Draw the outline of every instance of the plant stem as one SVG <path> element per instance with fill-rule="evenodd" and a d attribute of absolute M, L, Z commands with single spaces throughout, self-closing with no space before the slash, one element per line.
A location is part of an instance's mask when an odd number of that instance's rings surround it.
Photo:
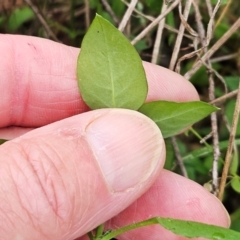
<path fill-rule="evenodd" d="M 158 220 L 156 219 L 158 218 L 150 218 L 152 219 L 145 220 L 141 222 L 135 223 L 121 228 L 113 231 L 107 235 L 102 238 L 101 240 L 109 240 L 119 235 L 134 229 L 155 224 L 159 224 Z"/>
<path fill-rule="evenodd" d="M 182 174 L 184 177 L 188 178 L 188 174 L 183 162 L 182 156 L 181 156 L 179 148 L 177 142 L 176 137 L 171 137 L 171 139 L 174 151 L 178 166 L 180 167 L 180 170 Z"/>
<path fill-rule="evenodd" d="M 95 238 L 97 238 L 97 239 L 103 235 L 104 228 L 104 224 L 102 224 L 98 226 L 96 230 L 96 234 Z"/>
<path fill-rule="evenodd" d="M 152 56 L 151 62 L 154 64 L 158 64 L 157 63 L 159 59 L 159 55 L 162 39 L 164 26 L 166 18 L 165 17 L 162 19 L 163 20 L 159 22 L 158 27 L 157 33 L 154 45 Z M 161 14 L 163 14 L 167 9 L 167 5 L 163 3 L 161 10 Z"/>
<path fill-rule="evenodd" d="M 204 64 L 202 63 L 209 59 L 231 36 L 240 26 L 240 18 L 238 18 L 235 22 L 221 38 L 205 53 L 200 60 L 197 61 L 193 66 L 184 76 L 186 79 L 190 79 L 192 76 L 192 75 L 196 73 L 199 68 Z"/>
<path fill-rule="evenodd" d="M 129 5 L 127 10 L 124 15 L 120 24 L 119 25 L 118 30 L 122 32 L 123 32 L 123 31 L 127 24 L 129 20 L 136 5 L 138 1 L 139 0 L 131 0 L 131 1 L 130 5 Z"/>
<path fill-rule="evenodd" d="M 192 127 L 188 130 L 192 132 L 192 134 L 193 134 L 201 141 L 203 139 L 193 127 Z M 205 141 L 203 141 L 203 144 L 207 147 L 212 147 Z"/>
<path fill-rule="evenodd" d="M 88 232 L 87 234 L 90 240 L 94 240 L 94 236 L 93 236 L 92 232 Z"/>
<path fill-rule="evenodd" d="M 152 22 L 140 33 L 131 41 L 131 44 L 134 45 L 144 37 L 145 37 L 148 32 L 156 26 L 157 26 L 160 21 L 170 12 L 179 4 L 180 0 L 177 0 L 173 2 L 167 9 L 164 13 L 160 15 Z"/>
<path fill-rule="evenodd" d="M 234 115 L 231 128 L 229 140 L 229 143 L 226 155 L 221 179 L 219 192 L 218 197 L 221 201 L 223 198 L 224 189 L 225 187 L 229 169 L 231 163 L 232 157 L 232 150 L 234 145 L 234 141 L 236 133 L 238 122 L 240 110 L 240 82 L 239 80 L 239 85 L 238 92 L 235 109 L 234 111 Z"/>
<path fill-rule="evenodd" d="M 174 70 L 177 59 L 179 53 L 180 47 L 182 40 L 185 29 L 183 22 L 181 22 L 179 29 L 179 33 L 177 37 L 173 51 L 173 52 L 169 67 L 170 70 Z M 183 14 L 183 18 L 187 21 L 189 14 L 191 8 L 192 0 L 186 0 L 186 2 Z M 181 2 L 180 3 L 181 5 Z"/>
<path fill-rule="evenodd" d="M 31 0 L 24 0 L 25 2 L 32 10 L 42 25 L 47 35 L 48 36 L 54 40 L 54 41 L 59 42 L 60 42 L 49 26 L 43 15 L 41 14 L 39 8 L 34 4 L 33 3 Z"/>

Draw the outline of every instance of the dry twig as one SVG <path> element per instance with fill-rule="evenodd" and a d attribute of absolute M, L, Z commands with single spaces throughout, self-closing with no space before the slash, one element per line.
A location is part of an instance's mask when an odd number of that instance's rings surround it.
<path fill-rule="evenodd" d="M 201 144 L 206 143 L 207 140 L 211 138 L 212 138 L 212 132 L 210 132 L 210 133 L 203 137 L 200 141 Z"/>
<path fill-rule="evenodd" d="M 228 93 L 220 97 L 209 102 L 211 104 L 219 104 L 228 99 L 233 97 L 237 95 L 238 91 L 239 90 L 235 90 L 233 91 Z"/>
<path fill-rule="evenodd" d="M 211 16 L 213 12 L 213 10 L 211 0 L 205 0 L 208 11 L 208 15 Z"/>
<path fill-rule="evenodd" d="M 190 79 L 193 74 L 202 66 L 203 62 L 206 62 L 206 60 L 210 59 L 211 56 L 227 41 L 231 36 L 240 26 L 240 18 L 238 18 L 238 19 L 220 39 L 204 54 L 201 59 L 196 62 L 193 66 L 192 69 L 187 72 L 184 76 L 186 79 Z"/>
<path fill-rule="evenodd" d="M 108 13 L 109 13 L 113 20 L 115 24 L 118 24 L 119 22 L 119 20 L 113 11 L 111 7 L 107 1 L 108 0 L 101 0 L 101 1 L 105 8 Z"/>
<path fill-rule="evenodd" d="M 46 34 L 52 39 L 55 41 L 60 42 L 56 36 L 55 35 L 50 28 L 48 24 L 41 13 L 40 12 L 37 6 L 33 4 L 31 0 L 24 0 L 26 4 L 30 7 L 35 14 L 45 30 Z"/>
<path fill-rule="evenodd" d="M 131 0 L 131 2 L 128 7 L 127 11 L 126 11 L 120 24 L 119 25 L 118 29 L 119 31 L 123 31 L 127 24 L 127 23 L 129 20 L 136 5 L 138 1 L 139 0 Z"/>
<path fill-rule="evenodd" d="M 221 10 L 221 14 L 216 23 L 214 27 L 215 30 L 223 18 L 225 15 L 226 17 L 226 14 L 232 2 L 232 0 L 228 0 L 227 3 L 224 8 L 222 12 Z"/>
<path fill-rule="evenodd" d="M 221 1 L 223 0 L 218 0 L 218 1 L 211 15 L 210 14 L 210 19 L 208 25 L 207 32 L 206 45 L 208 46 L 212 38 L 213 29 L 215 16 L 221 4 Z"/>
<path fill-rule="evenodd" d="M 183 176 L 187 178 L 188 178 L 188 175 L 186 169 L 184 165 L 183 160 L 181 156 L 180 152 L 176 139 L 176 137 L 171 137 L 171 139 L 175 155 L 177 162 L 177 163 L 179 166 Z"/>
<path fill-rule="evenodd" d="M 90 25 L 90 11 L 89 0 L 85 0 L 85 20 L 86 28 L 87 30 Z"/>
<path fill-rule="evenodd" d="M 215 195 L 217 195 L 218 189 L 218 162 L 220 155 L 219 140 L 217 122 L 217 116 L 216 112 L 213 112 L 211 115 L 211 122 L 213 141 L 213 155 L 212 174 L 212 193 Z M 210 69 L 209 72 L 209 97 L 210 101 L 213 101 L 215 98 L 215 93 L 214 95 L 215 88 L 215 84 L 213 79 L 213 75 Z"/>
<path fill-rule="evenodd" d="M 191 52 L 187 54 L 186 54 L 180 58 L 179 58 L 175 68 L 175 72 L 180 73 L 180 66 L 181 62 L 187 59 L 189 59 L 196 55 L 198 55 L 199 52 L 203 50 L 203 48 L 199 48 L 201 49 L 197 49 L 196 51 Z"/>
<path fill-rule="evenodd" d="M 232 150 L 234 146 L 234 141 L 236 133 L 238 122 L 240 111 L 240 82 L 239 80 L 239 85 L 237 98 L 233 118 L 231 130 L 230 132 L 229 143 L 225 159 L 222 175 L 220 183 L 220 185 L 218 197 L 221 201 L 223 198 L 224 189 L 225 187 L 229 169 L 231 163 L 232 157 Z"/>
<path fill-rule="evenodd" d="M 213 140 L 213 153 L 212 174 L 212 191 L 214 195 L 217 195 L 218 189 L 218 163 L 220 155 L 219 140 L 218 131 L 217 120 L 217 116 L 216 112 L 215 112 L 211 114 L 211 122 L 212 132 L 211 132 Z M 214 18 L 219 6 L 221 0 L 219 0 L 212 13 L 210 16 L 210 19 L 208 25 L 207 31 L 207 35 L 205 37 L 205 32 L 201 18 L 200 12 L 198 6 L 194 0 L 194 7 L 196 12 L 196 16 L 197 26 L 200 38 L 200 42 L 203 48 L 203 50 L 206 54 L 207 48 L 207 47 L 211 41 L 214 21 Z M 215 98 L 215 84 L 213 76 L 213 73 L 218 76 L 224 83 L 224 81 L 218 73 L 212 67 L 211 63 L 208 58 L 208 60 L 204 64 L 207 68 L 207 70 L 209 78 L 209 98 L 212 102 Z M 210 2 L 209 2 L 208 6 L 211 6 Z"/>
<path fill-rule="evenodd" d="M 240 54 L 238 53 L 232 53 L 234 54 L 230 54 L 214 58 L 213 58 L 209 61 L 212 63 L 224 61 L 230 60 L 238 57 L 239 55 L 240 57 Z"/>
<path fill-rule="evenodd" d="M 136 13 L 140 16 L 141 16 L 152 22 L 156 19 L 155 18 L 151 16 L 143 14 L 143 13 L 139 11 L 135 8 L 134 11 Z M 178 30 L 174 28 L 167 24 L 164 24 L 164 27 L 169 30 L 173 32 L 178 34 L 179 32 Z M 184 33 L 184 37 L 186 37 L 190 39 L 193 39 L 193 36 Z M 120 0 L 126 5 L 129 6 L 129 3 L 124 0 Z"/>
<path fill-rule="evenodd" d="M 155 64 L 157 63 L 160 49 L 162 36 L 163 31 L 165 22 L 165 16 L 159 23 L 158 27 L 157 34 L 154 45 L 153 51 L 152 58 L 151 62 Z M 163 3 L 163 5 L 161 9 L 161 14 L 163 14 L 167 9 L 167 5 Z"/>
<path fill-rule="evenodd" d="M 150 21 L 154 21 L 155 18 L 149 15 L 146 15 L 139 11 L 138 11 L 135 7 L 133 11 L 139 15 L 145 18 Z M 125 0 L 121 0 L 125 5 L 129 7 L 130 4 L 126 1 Z"/>
<path fill-rule="evenodd" d="M 176 42 L 174 47 L 173 52 L 170 63 L 169 68 L 169 69 L 174 70 L 174 69 L 177 59 L 179 52 L 180 46 L 182 41 L 183 35 L 185 28 L 185 27 L 182 21 L 179 29 L 179 33 L 177 37 Z M 183 17 L 187 22 L 188 17 L 192 2 L 192 0 L 187 0 L 185 5 L 184 14 L 183 12 Z M 179 3 L 180 7 L 181 5 L 181 0 Z"/>
<path fill-rule="evenodd" d="M 152 29 L 160 22 L 163 18 L 177 6 L 181 0 L 175 0 L 175 2 L 169 7 L 167 9 L 164 13 L 159 16 L 151 23 L 138 35 L 134 38 L 131 42 L 133 45 L 137 43 L 139 41 Z"/>

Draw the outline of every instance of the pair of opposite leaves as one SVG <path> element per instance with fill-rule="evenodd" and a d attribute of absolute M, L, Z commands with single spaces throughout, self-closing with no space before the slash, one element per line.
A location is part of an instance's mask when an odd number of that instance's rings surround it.
<path fill-rule="evenodd" d="M 144 103 L 146 99 L 148 90 L 147 80 L 140 56 L 125 36 L 109 22 L 97 14 L 83 39 L 77 65 L 77 72 L 79 87 L 82 97 L 85 102 L 91 109 L 110 108 L 123 108 L 136 110 L 144 114 L 150 118 L 157 124 L 161 131 L 164 138 L 169 137 L 176 134 L 188 126 L 198 121 L 217 110 L 217 108 L 201 101 L 180 103 L 164 101 L 156 101 Z"/>

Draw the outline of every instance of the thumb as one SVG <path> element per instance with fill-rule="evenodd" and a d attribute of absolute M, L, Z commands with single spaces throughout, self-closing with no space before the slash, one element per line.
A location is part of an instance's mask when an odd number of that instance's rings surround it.
<path fill-rule="evenodd" d="M 165 156 L 164 142 L 160 132 L 156 125 L 149 119 L 143 115 L 135 111 L 119 109 L 103 109 L 89 112 L 66 119 L 32 131 L 0 146 L 0 194 L 1 198 L 0 211 L 0 236 L 5 236 L 5 239 L 29 239 L 63 240 L 77 238 L 119 213 L 146 191 L 157 177 L 162 168 Z"/>

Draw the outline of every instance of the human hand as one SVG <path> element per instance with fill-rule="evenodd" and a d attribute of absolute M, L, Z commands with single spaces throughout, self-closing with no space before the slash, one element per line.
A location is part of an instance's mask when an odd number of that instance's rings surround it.
<path fill-rule="evenodd" d="M 198 184 L 173 173 L 162 169 L 165 158 L 164 143 L 160 132 L 154 123 L 143 115 L 134 111 L 119 109 L 106 109 L 90 111 L 80 97 L 76 79 L 76 60 L 80 50 L 40 38 L 6 35 L 0 35 L 0 70 L 1 74 L 0 87 L 0 138 L 13 139 L 0 146 L 0 194 L 1 198 L 0 209 L 0 235 L 7 239 L 42 239 L 47 240 L 86 239 L 85 233 L 109 219 L 106 225 L 109 228 L 115 228 L 155 216 L 185 219 L 228 227 L 229 223 L 228 215 L 220 202 Z M 158 100 L 189 101 L 198 100 L 198 96 L 191 84 L 175 73 L 163 68 L 144 62 L 149 86 L 148 101 Z M 124 234 L 117 239 L 183 239 L 165 230 L 159 226 L 151 226 Z"/>

